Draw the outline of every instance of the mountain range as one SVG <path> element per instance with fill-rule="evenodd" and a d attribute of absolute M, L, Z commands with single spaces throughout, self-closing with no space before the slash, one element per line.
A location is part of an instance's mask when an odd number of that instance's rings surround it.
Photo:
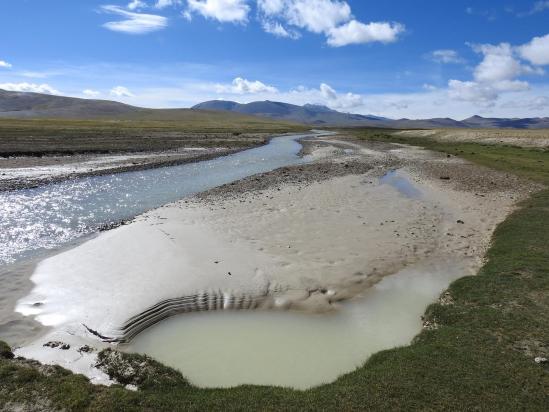
<path fill-rule="evenodd" d="M 198 104 L 189 109 L 147 109 L 113 101 L 76 98 L 37 93 L 8 91 L 0 89 L 0 118 L 37 118 L 98 119 L 173 120 L 182 120 L 194 114 L 206 115 L 213 112 L 223 112 L 234 115 L 236 122 L 240 116 L 250 116 L 288 122 L 299 123 L 319 127 L 325 126 L 346 127 L 372 127 L 406 129 L 419 128 L 508 128 L 531 129 L 549 128 L 549 117 L 541 118 L 487 118 L 475 116 L 460 121 L 449 118 L 439 118 L 415 120 L 411 119 L 391 119 L 377 116 L 346 113 L 340 112 L 321 105 L 307 104 L 303 106 L 280 102 L 260 101 L 243 104 L 231 101 L 217 100 L 209 101 Z"/>
<path fill-rule="evenodd" d="M 225 111 L 235 112 L 281 120 L 291 121 L 318 126 L 363 127 L 378 127 L 404 129 L 423 128 L 510 128 L 531 129 L 549 128 L 549 117 L 541 118 L 486 118 L 479 116 L 475 116 L 460 121 L 449 118 L 415 119 L 392 119 L 370 115 L 353 114 L 340 112 L 321 105 L 308 104 L 301 106 L 286 103 L 269 101 L 260 101 L 243 104 L 231 101 L 213 100 L 194 105 L 193 109 L 202 110 Z"/>

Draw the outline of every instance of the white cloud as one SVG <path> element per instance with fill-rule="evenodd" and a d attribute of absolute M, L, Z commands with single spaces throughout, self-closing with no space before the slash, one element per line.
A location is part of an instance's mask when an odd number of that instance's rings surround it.
<path fill-rule="evenodd" d="M 453 79 L 448 82 L 449 87 L 448 91 L 449 95 L 452 99 L 472 102 L 487 107 L 493 106 L 502 93 L 511 92 L 518 92 L 528 90 L 529 86 L 528 82 L 517 79 L 522 75 L 533 74 L 542 74 L 543 71 L 524 64 L 517 58 L 514 47 L 507 43 L 502 43 L 498 45 L 487 44 L 472 46 L 475 51 L 483 55 L 483 59 L 474 69 L 472 81 L 462 81 Z"/>
<path fill-rule="evenodd" d="M 216 20 L 222 22 L 238 22 L 242 23 L 247 21 L 250 7 L 247 3 L 247 0 L 188 0 L 188 13 L 198 13 L 204 17 Z"/>
<path fill-rule="evenodd" d="M 257 5 L 258 9 L 267 15 L 274 15 L 282 12 L 288 0 L 257 0 Z"/>
<path fill-rule="evenodd" d="M 0 68 L 11 68 L 12 66 L 13 65 L 5 61 L 1 60 L 0 61 Z"/>
<path fill-rule="evenodd" d="M 346 22 L 351 19 L 351 8 L 346 2 L 327 0 L 288 0 L 286 4 L 284 15 L 289 24 L 306 29 L 314 33 L 323 33 L 335 28 L 338 24 Z"/>
<path fill-rule="evenodd" d="M 333 109 L 347 111 L 355 111 L 365 103 L 362 95 L 351 93 L 339 93 L 329 85 L 325 83 L 321 83 L 318 89 L 300 86 L 286 93 L 278 93 L 280 94 L 276 97 L 282 101 L 288 101 L 293 103 L 302 105 L 306 103 L 324 105 Z"/>
<path fill-rule="evenodd" d="M 278 22 L 274 22 L 266 20 L 262 21 L 262 26 L 265 32 L 272 34 L 278 37 L 282 37 L 286 38 L 297 39 L 301 37 L 300 33 L 294 30 L 287 29 Z"/>
<path fill-rule="evenodd" d="M 541 37 L 535 37 L 528 43 L 519 47 L 518 50 L 521 57 L 536 65 L 549 65 L 549 34 Z"/>
<path fill-rule="evenodd" d="M 132 10 L 137 10 L 148 7 L 147 6 L 147 4 L 141 0 L 132 0 L 127 6 L 128 9 L 134 11 Z"/>
<path fill-rule="evenodd" d="M 240 77 L 236 77 L 230 85 L 216 85 L 216 89 L 217 93 L 247 94 L 268 93 L 277 93 L 278 91 L 274 86 L 267 85 L 260 81 L 250 81 Z"/>
<path fill-rule="evenodd" d="M 121 86 L 117 86 L 113 88 L 110 91 L 111 96 L 120 97 L 134 97 L 134 94 L 129 91 L 126 87 Z"/>
<path fill-rule="evenodd" d="M 322 96 L 328 99 L 332 100 L 337 99 L 337 94 L 335 90 L 330 86 L 324 83 L 320 84 L 320 89 Z"/>
<path fill-rule="evenodd" d="M 529 110 L 533 112 L 538 112 L 546 110 L 549 106 L 549 96 L 541 96 L 532 96 L 528 98 L 524 99 L 514 99 L 511 101 L 506 102 L 501 105 L 502 108 L 511 109 L 520 109 L 520 108 Z M 545 113 L 544 113 L 543 117 L 547 117 Z M 528 117 L 532 117 L 530 114 Z"/>
<path fill-rule="evenodd" d="M 538 96 L 536 97 L 528 100 L 525 105 L 529 108 L 533 110 L 540 110 L 544 109 L 549 108 L 549 97 L 547 96 Z"/>
<path fill-rule="evenodd" d="M 346 1 L 332 0 L 258 0 L 257 5 L 260 16 L 271 22 L 283 22 L 285 26 L 291 26 L 309 31 L 313 33 L 325 35 L 330 46 L 338 47 L 353 44 L 376 42 L 389 43 L 397 40 L 397 36 L 404 30 L 404 26 L 398 23 L 374 22 L 366 24 L 354 19 L 349 5 Z"/>
<path fill-rule="evenodd" d="M 157 0 L 154 7 L 158 9 L 161 9 L 172 6 L 180 5 L 183 2 L 180 0 Z"/>
<path fill-rule="evenodd" d="M 105 12 L 122 16 L 124 20 L 108 22 L 102 25 L 109 30 L 131 34 L 143 34 L 163 29 L 167 26 L 167 18 L 157 15 L 131 12 L 123 9 L 117 6 L 108 5 L 100 7 Z"/>
<path fill-rule="evenodd" d="M 464 59 L 460 57 L 457 51 L 449 49 L 439 49 L 441 50 L 436 50 L 430 53 L 429 58 L 437 63 L 452 64 L 457 64 L 464 63 Z"/>
<path fill-rule="evenodd" d="M 475 68 L 474 73 L 475 80 L 482 82 L 498 82 L 512 79 L 520 75 L 528 73 L 534 73 L 533 69 L 520 63 L 520 61 L 515 58 L 511 44 L 503 43 L 499 45 L 479 45 L 474 47 L 475 51 L 482 53 L 484 57 L 481 63 Z"/>
<path fill-rule="evenodd" d="M 373 42 L 390 43 L 398 40 L 398 35 L 404 31 L 404 26 L 398 23 L 376 22 L 365 24 L 352 19 L 350 22 L 332 29 L 328 33 L 328 39 L 327 41 L 330 46 L 339 47 L 351 44 L 361 44 Z"/>
<path fill-rule="evenodd" d="M 101 92 L 94 90 L 90 89 L 86 89 L 82 91 L 82 94 L 88 97 L 98 97 L 101 93 Z"/>
<path fill-rule="evenodd" d="M 326 100 L 327 105 L 332 108 L 337 109 L 352 109 L 363 105 L 363 97 L 360 95 L 352 93 L 338 94 L 330 85 L 323 83 L 320 86 L 320 93 Z"/>
<path fill-rule="evenodd" d="M 47 94 L 54 95 L 60 94 L 60 92 L 51 86 L 47 84 L 39 84 L 23 82 L 21 83 L 4 83 L 0 84 L 0 89 L 11 91 L 22 92 L 31 92 Z"/>
<path fill-rule="evenodd" d="M 473 102 L 488 106 L 493 104 L 493 103 L 498 97 L 498 93 L 491 85 L 479 83 L 472 81 L 450 80 L 448 84 L 449 88 L 448 92 L 451 99 Z"/>

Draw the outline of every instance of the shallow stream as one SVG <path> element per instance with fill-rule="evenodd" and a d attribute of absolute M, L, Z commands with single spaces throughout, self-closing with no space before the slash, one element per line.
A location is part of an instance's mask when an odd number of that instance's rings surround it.
<path fill-rule="evenodd" d="M 309 135 L 292 135 L 274 138 L 266 145 L 208 161 L 139 171 L 75 179 L 31 189 L 0 193 L 0 265 L 27 258 L 38 251 L 56 248 L 96 231 L 103 226 L 132 218 L 146 211 L 180 199 L 186 196 L 203 191 L 253 175 L 302 162 L 303 158 L 297 156 L 302 147 L 296 140 Z"/>

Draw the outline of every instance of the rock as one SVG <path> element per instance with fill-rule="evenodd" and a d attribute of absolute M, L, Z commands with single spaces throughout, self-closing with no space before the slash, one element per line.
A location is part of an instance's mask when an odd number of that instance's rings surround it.
<path fill-rule="evenodd" d="M 87 345 L 85 345 L 81 347 L 77 350 L 80 353 L 89 353 L 94 351 L 95 349 Z"/>
<path fill-rule="evenodd" d="M 460 219 L 456 221 L 458 222 L 456 223 L 460 224 L 464 224 L 464 221 Z"/>
<path fill-rule="evenodd" d="M 57 348 L 63 345 L 65 343 L 58 341 L 50 341 L 42 345 L 45 347 L 53 348 Z"/>
<path fill-rule="evenodd" d="M 450 180 L 450 177 L 448 176 L 441 176 L 440 179 L 443 180 Z"/>
<path fill-rule="evenodd" d="M 15 356 L 11 350 L 11 348 L 5 343 L 1 341 L 0 342 L 0 358 L 9 359 L 13 359 Z"/>

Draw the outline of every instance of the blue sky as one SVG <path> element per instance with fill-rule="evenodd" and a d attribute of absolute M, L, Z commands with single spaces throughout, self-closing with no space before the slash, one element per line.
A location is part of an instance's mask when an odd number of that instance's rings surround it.
<path fill-rule="evenodd" d="M 147 107 L 187 107 L 208 99 L 227 99 L 243 102 L 268 99 L 299 104 L 320 103 L 341 111 L 376 114 L 395 118 L 450 117 L 461 119 L 474 114 L 506 117 L 549 116 L 549 1 L 371 0 L 103 0 L 0 0 L 0 88 L 116 100 Z"/>

